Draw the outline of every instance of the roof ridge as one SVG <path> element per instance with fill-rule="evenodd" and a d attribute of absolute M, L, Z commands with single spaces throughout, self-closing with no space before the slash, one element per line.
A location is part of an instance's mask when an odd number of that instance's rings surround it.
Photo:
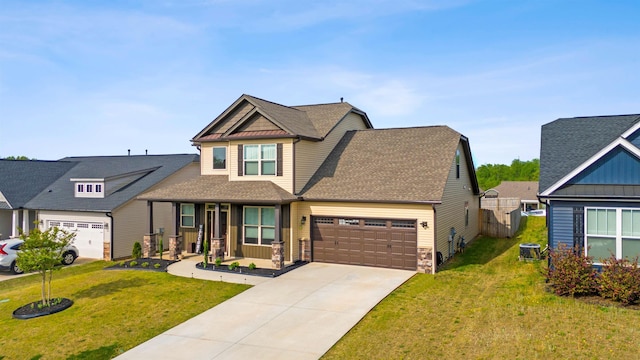
<path fill-rule="evenodd" d="M 282 107 L 298 111 L 302 111 L 301 110 L 293 108 L 293 107 L 281 104 L 269 100 L 263 99 L 252 95 L 246 94 L 242 94 L 245 96 L 268 103 Z"/>
<path fill-rule="evenodd" d="M 381 128 L 377 128 L 354 130 L 359 132 L 362 131 L 374 131 L 393 130 L 404 130 L 417 129 L 438 128 L 447 128 L 453 130 L 451 131 L 457 132 L 457 131 L 446 125 L 427 125 L 425 126 L 417 126 L 403 127 Z"/>
<path fill-rule="evenodd" d="M 299 105 L 295 105 L 291 107 L 305 107 L 316 106 L 335 105 L 344 104 L 354 107 L 353 105 L 348 102 L 333 102 L 329 103 L 321 103 L 313 104 Z"/>
<path fill-rule="evenodd" d="M 585 116 L 567 117 L 563 117 L 557 119 L 559 120 L 564 119 L 576 119 L 595 118 L 615 117 L 630 117 L 634 116 L 638 118 L 640 118 L 640 113 L 636 113 L 638 114 L 627 114 L 609 115 L 605 115 Z"/>

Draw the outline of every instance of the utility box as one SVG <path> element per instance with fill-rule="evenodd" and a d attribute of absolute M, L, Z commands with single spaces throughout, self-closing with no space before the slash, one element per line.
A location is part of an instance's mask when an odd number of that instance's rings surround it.
<path fill-rule="evenodd" d="M 540 258 L 540 246 L 539 244 L 531 243 L 522 243 L 524 244 L 520 244 L 520 257 L 519 255 L 520 260 L 539 260 Z"/>

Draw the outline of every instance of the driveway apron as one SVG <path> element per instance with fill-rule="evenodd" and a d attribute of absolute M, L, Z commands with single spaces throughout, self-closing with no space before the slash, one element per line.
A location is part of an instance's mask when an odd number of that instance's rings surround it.
<path fill-rule="evenodd" d="M 387 295 L 416 273 L 411 271 L 319 263 L 310 263 L 276 278 L 265 281 L 146 342 L 120 355 L 117 359 L 284 359 L 318 359 L 327 351 L 367 313 Z"/>

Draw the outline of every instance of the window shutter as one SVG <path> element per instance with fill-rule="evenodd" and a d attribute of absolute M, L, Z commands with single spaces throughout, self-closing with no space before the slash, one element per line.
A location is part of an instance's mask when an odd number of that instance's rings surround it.
<path fill-rule="evenodd" d="M 573 207 L 573 244 L 574 250 L 582 250 L 584 242 L 584 207 Z"/>
<path fill-rule="evenodd" d="M 238 176 L 243 176 L 243 146 L 242 144 L 238 144 Z"/>
<path fill-rule="evenodd" d="M 282 165 L 283 159 L 283 144 L 281 143 L 277 143 L 276 149 L 277 149 L 276 167 L 277 166 L 276 172 L 276 176 L 283 176 L 283 163 Z"/>

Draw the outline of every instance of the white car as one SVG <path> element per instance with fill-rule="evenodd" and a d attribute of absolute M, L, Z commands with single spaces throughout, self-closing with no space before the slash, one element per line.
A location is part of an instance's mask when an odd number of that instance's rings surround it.
<path fill-rule="evenodd" d="M 20 274 L 24 272 L 16 265 L 17 254 L 24 241 L 15 237 L 15 239 L 4 240 L 0 241 L 0 270 L 9 271 L 14 274 Z M 64 250 L 62 258 L 62 265 L 71 265 L 79 255 L 78 249 L 74 245 L 69 245 Z"/>

